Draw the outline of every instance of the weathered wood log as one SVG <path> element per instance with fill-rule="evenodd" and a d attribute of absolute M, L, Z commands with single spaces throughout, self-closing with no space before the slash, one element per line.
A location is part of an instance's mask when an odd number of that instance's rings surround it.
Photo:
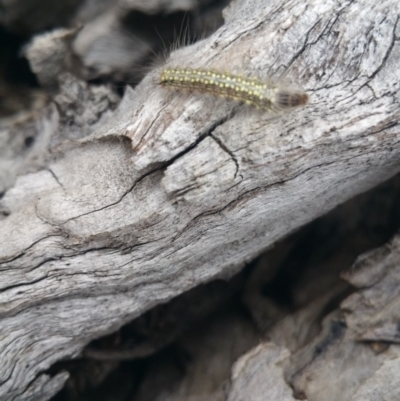
<path fill-rule="evenodd" d="M 306 395 L 309 401 L 324 399 L 335 400 L 349 399 L 356 401 L 366 400 L 377 401 L 398 399 L 400 395 L 398 373 L 400 365 L 399 329 L 398 331 L 400 292 L 398 283 L 400 270 L 399 265 L 400 255 L 398 235 L 389 244 L 361 256 L 349 271 L 342 275 L 359 290 L 342 302 L 341 309 L 334 312 L 324 321 L 324 328 L 320 334 L 313 342 L 294 354 L 286 370 L 286 377 L 297 395 Z"/>
<path fill-rule="evenodd" d="M 210 38 L 174 54 L 170 65 L 222 69 L 266 78 L 286 71 L 289 77 L 304 86 L 311 96 L 311 102 L 306 108 L 282 115 L 272 115 L 240 109 L 228 102 L 194 94 L 180 95 L 157 86 L 157 70 L 150 74 L 134 92 L 128 91 L 117 110 L 99 115 L 90 113 L 80 122 L 78 112 L 68 119 L 68 105 L 51 107 L 49 121 L 58 122 L 53 131 L 57 148 L 53 147 L 50 160 L 42 170 L 20 176 L 1 200 L 1 210 L 6 211 L 0 227 L 1 282 L 0 293 L 0 351 L 2 366 L 0 373 L 0 398 L 17 400 L 45 400 L 60 389 L 67 377 L 65 372 L 54 377 L 41 373 L 59 359 L 76 356 L 89 341 L 114 330 L 158 303 L 164 302 L 194 286 L 217 277 L 228 277 L 277 240 L 353 196 L 374 186 L 400 171 L 399 116 L 399 4 L 393 0 L 381 2 L 289 1 L 253 1 L 232 3 L 225 11 L 225 25 Z M 86 136 L 77 134 L 83 125 Z"/>

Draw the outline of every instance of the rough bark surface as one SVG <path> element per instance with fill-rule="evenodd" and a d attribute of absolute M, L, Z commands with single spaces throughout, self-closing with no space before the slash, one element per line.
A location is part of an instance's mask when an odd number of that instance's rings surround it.
<path fill-rule="evenodd" d="M 89 341 L 115 330 L 152 307 L 214 278 L 230 276 L 273 243 L 353 196 L 375 186 L 400 171 L 399 117 L 400 7 L 397 1 L 274 1 L 235 1 L 224 11 L 225 25 L 209 38 L 173 54 L 168 65 L 219 69 L 264 78 L 286 71 L 288 76 L 305 87 L 312 97 L 309 106 L 289 114 L 275 115 L 264 114 L 205 96 L 173 93 L 156 85 L 158 70 L 151 73 L 134 91 L 128 90 L 118 108 L 116 95 L 107 87 L 93 88 L 66 75 L 61 93 L 33 125 L 42 141 L 43 154 L 35 166 L 18 163 L 16 175 L 3 186 L 9 188 L 0 201 L 2 216 L 0 231 L 0 351 L 2 366 L 0 373 L 0 398 L 7 400 L 47 400 L 61 388 L 68 375 L 64 371 L 54 376 L 43 372 L 60 359 L 77 356 Z M 344 318 L 336 311 L 313 344 L 295 354 L 304 365 L 301 372 L 289 367 L 285 378 L 298 393 L 310 400 L 355 399 L 388 400 L 398 398 L 395 375 L 400 363 L 396 345 L 377 355 L 373 348 L 353 340 L 395 341 L 398 315 L 392 309 L 383 312 L 371 289 L 367 295 L 379 310 L 362 310 L 356 297 L 346 301 L 346 309 L 353 312 Z M 290 352 L 272 345 L 260 345 L 236 364 L 229 400 L 260 396 L 260 389 L 243 377 L 259 370 L 278 379 L 270 397 L 293 398 L 284 381 L 282 363 Z M 354 343 L 354 352 L 347 356 L 349 367 L 360 366 L 360 378 L 347 380 L 341 345 Z M 323 379 L 332 374 L 332 368 L 341 379 L 337 399 L 323 396 L 329 389 Z M 377 282 L 376 272 L 371 277 L 351 276 L 350 282 Z M 381 303 L 391 305 L 390 294 Z M 383 379 L 387 385 L 383 394 L 380 384 Z M 261 374 L 252 380 L 264 380 Z M 391 295 L 398 300 L 396 289 Z M 338 361 L 334 366 L 325 361 Z"/>

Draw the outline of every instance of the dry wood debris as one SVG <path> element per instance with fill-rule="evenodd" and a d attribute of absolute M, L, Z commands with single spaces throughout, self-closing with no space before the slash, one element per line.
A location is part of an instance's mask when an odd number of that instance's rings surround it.
<path fill-rule="evenodd" d="M 306 399 L 310 401 L 363 400 L 382 401 L 399 399 L 399 239 L 394 234 L 400 226 L 398 205 L 400 164 L 399 119 L 400 4 L 396 1 L 235 0 L 223 10 L 224 24 L 207 38 L 173 53 L 167 65 L 219 69 L 263 78 L 280 76 L 283 71 L 310 93 L 310 105 L 286 115 L 263 114 L 212 97 L 169 91 L 157 85 L 158 69 L 153 69 L 135 89 L 129 87 L 122 93 L 114 83 L 128 79 L 135 63 L 148 64 L 152 51 L 161 48 L 158 35 L 144 33 L 150 20 L 166 13 L 165 36 L 172 20 L 192 11 L 196 32 L 209 30 L 203 16 L 217 15 L 224 3 L 185 1 L 170 2 L 82 1 L 45 2 L 9 0 L 0 19 L 4 27 L 26 35 L 56 26 L 62 27 L 31 39 L 23 50 L 42 88 L 38 102 L 27 111 L 1 118 L 0 124 L 0 400 L 48 400 L 66 385 L 59 399 L 71 400 L 96 387 L 90 398 L 106 397 L 108 389 L 117 400 L 283 400 Z M 133 37 L 125 32 L 130 21 L 138 29 Z M 392 178 L 386 184 L 360 197 L 354 197 Z M 327 216 L 318 218 L 346 201 L 350 201 Z M 215 297 L 208 292 L 214 284 L 219 288 Z M 145 358 L 132 364 L 119 360 Z M 258 262 L 249 262 L 267 250 Z"/>

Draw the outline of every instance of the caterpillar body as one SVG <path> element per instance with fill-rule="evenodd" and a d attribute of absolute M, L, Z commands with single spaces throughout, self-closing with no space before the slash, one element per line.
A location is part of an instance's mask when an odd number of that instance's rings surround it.
<path fill-rule="evenodd" d="M 161 73 L 159 79 L 160 85 L 167 87 L 210 94 L 227 99 L 245 103 L 253 107 L 267 111 L 284 111 L 303 106 L 308 102 L 309 97 L 307 93 L 299 88 L 288 85 L 282 82 L 263 81 L 220 72 L 212 70 L 198 69 L 180 69 L 164 68 Z"/>

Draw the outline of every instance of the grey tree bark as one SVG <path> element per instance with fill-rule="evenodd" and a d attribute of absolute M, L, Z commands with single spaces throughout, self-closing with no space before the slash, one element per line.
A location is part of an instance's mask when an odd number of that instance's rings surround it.
<path fill-rule="evenodd" d="M 87 342 L 113 331 L 154 306 L 217 277 L 229 277 L 278 240 L 354 196 L 369 189 L 399 172 L 400 63 L 400 4 L 396 1 L 278 1 L 250 0 L 233 2 L 224 12 L 225 24 L 211 37 L 174 53 L 167 65 L 218 69 L 266 78 L 281 75 L 301 84 L 311 96 L 307 107 L 282 115 L 267 114 L 203 95 L 177 93 L 157 86 L 158 69 L 153 70 L 135 90 L 128 90 L 117 108 L 118 98 L 106 87 L 92 87 L 65 74 L 60 95 L 28 124 L 41 138 L 29 164 L 26 159 L 8 163 L 7 190 L 0 202 L 2 217 L 0 229 L 0 360 L 0 398 L 6 400 L 47 400 L 61 388 L 69 375 L 64 372 L 53 377 L 43 372 L 58 360 L 78 356 Z M 350 273 L 348 279 L 360 287 L 371 287 L 345 301 L 345 320 L 336 312 L 327 319 L 324 331 L 313 342 L 293 356 L 296 368 L 303 362 L 303 375 L 281 368 L 292 354 L 282 344 L 262 344 L 238 360 L 233 371 L 229 400 L 294 399 L 289 382 L 308 400 L 392 400 L 400 397 L 398 373 L 400 361 L 398 346 L 392 346 L 389 352 L 378 353 L 353 340 L 398 342 L 398 289 L 387 294 L 388 281 L 397 280 L 398 268 L 378 259 L 365 273 Z M 369 361 L 360 381 L 342 382 L 342 398 L 333 398 L 335 382 L 329 378 L 333 370 L 339 377 Z M 317 358 L 314 348 L 333 331 L 336 336 Z M 366 298 L 373 303 L 375 293 L 389 297 L 378 301 L 381 312 L 365 307 Z M 386 257 L 398 261 L 397 239 Z M 11 137 L 15 124 L 14 120 L 2 128 Z M 344 363 L 340 351 L 351 349 Z"/>

